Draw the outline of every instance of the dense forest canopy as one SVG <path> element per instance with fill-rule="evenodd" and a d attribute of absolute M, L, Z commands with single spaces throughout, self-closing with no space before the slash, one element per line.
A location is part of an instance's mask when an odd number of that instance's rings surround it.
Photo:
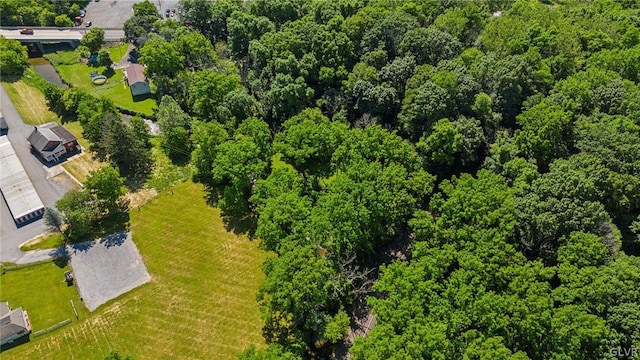
<path fill-rule="evenodd" d="M 243 219 L 261 240 L 262 247 L 277 254 L 265 264 L 266 279 L 258 295 L 265 319 L 264 335 L 270 348 L 245 351 L 244 358 L 316 357 L 341 350 L 347 332 L 356 333 L 363 297 L 377 321 L 370 333 L 357 338 L 349 351 L 355 359 L 427 358 L 442 359 L 600 359 L 614 356 L 612 350 L 640 347 L 640 263 L 637 258 L 640 202 L 640 90 L 637 85 L 640 62 L 640 15 L 637 2 L 606 1 L 547 3 L 535 1 L 309 1 L 295 0 L 215 1 L 182 0 L 180 10 L 182 25 L 159 25 L 159 36 L 151 36 L 141 52 L 157 44 L 180 47 L 180 38 L 196 30 L 214 44 L 213 70 L 176 60 L 169 77 L 158 71 L 154 77 L 185 112 L 193 116 L 189 146 L 197 174 L 232 225 Z M 397 260 L 388 254 L 407 246 Z"/>
<path fill-rule="evenodd" d="M 597 1 L 275 0 L 181 0 L 178 20 L 164 19 L 149 6 L 140 5 L 125 25 L 126 38 L 137 46 L 160 101 L 155 116 L 162 130 L 161 146 L 176 162 L 190 161 L 195 170 L 194 179 L 206 185 L 210 201 L 220 207 L 229 227 L 259 238 L 262 248 L 274 254 L 264 264 L 265 279 L 257 296 L 265 322 L 263 333 L 269 347 L 246 349 L 241 359 L 311 358 L 350 353 L 354 359 L 585 359 L 632 358 L 624 349 L 640 349 L 640 107 L 640 4 L 636 1 Z M 118 126 L 105 115 L 83 114 L 82 94 L 50 92 L 47 99 L 66 98 L 63 111 L 78 113 L 88 138 L 98 142 L 116 135 L 104 132 L 105 122 L 143 149 L 145 142 L 136 131 Z M 122 156 L 121 173 L 149 168 L 145 157 L 126 163 L 126 149 L 112 149 L 106 141 L 98 150 Z M 107 101 L 100 108 L 113 113 Z M 2 1 L 4 7 L 20 2 Z"/>

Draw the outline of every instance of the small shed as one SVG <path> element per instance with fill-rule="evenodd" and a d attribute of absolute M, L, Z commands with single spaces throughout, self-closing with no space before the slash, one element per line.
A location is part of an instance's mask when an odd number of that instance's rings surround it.
<path fill-rule="evenodd" d="M 141 95 L 149 94 L 151 93 L 149 83 L 144 74 L 144 66 L 137 64 L 130 64 L 126 69 L 125 75 L 133 97 Z"/>

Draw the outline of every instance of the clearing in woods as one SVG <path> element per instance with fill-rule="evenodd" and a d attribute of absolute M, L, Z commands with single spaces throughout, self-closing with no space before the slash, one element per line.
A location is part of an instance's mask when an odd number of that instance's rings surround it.
<path fill-rule="evenodd" d="M 266 254 L 258 249 L 258 243 L 225 231 L 219 210 L 205 204 L 203 186 L 190 182 L 177 184 L 172 190 L 164 192 L 140 208 L 131 211 L 131 229 L 134 240 L 152 277 L 151 282 L 101 306 L 93 313 L 81 316 L 80 320 L 52 333 L 2 353 L 2 359 L 36 359 L 40 358 L 67 359 L 103 359 L 112 349 L 136 359 L 169 359 L 189 358 L 212 359 L 235 359 L 242 350 L 252 344 L 263 346 L 261 331 L 262 323 L 255 295 L 263 278 L 261 267 Z M 25 280 L 20 286 L 46 289 L 42 284 Z M 2 277 L 2 291 L 17 284 Z M 25 306 L 6 296 L 13 306 Z M 33 304 L 25 308 L 31 313 L 39 305 Z M 68 315 L 69 308 L 60 309 Z"/>

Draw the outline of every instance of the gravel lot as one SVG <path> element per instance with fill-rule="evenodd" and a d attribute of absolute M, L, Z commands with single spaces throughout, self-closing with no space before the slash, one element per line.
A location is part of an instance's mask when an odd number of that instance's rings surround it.
<path fill-rule="evenodd" d="M 151 280 L 150 276 L 136 247 L 131 238 L 131 233 L 124 232 L 105 237 L 95 242 L 88 242 L 75 245 L 69 248 L 70 262 L 74 272 L 77 287 L 81 297 L 89 310 L 93 311 L 101 305 Z"/>
<path fill-rule="evenodd" d="M 98 27 L 108 29 L 122 29 L 124 22 L 130 18 L 133 14 L 133 5 L 144 0 L 101 0 L 99 1 L 92 1 L 86 6 L 87 13 L 84 20 L 92 22 L 92 27 Z M 163 18 L 167 8 L 172 9 L 176 8 L 180 0 L 150 0 L 158 9 Z"/>

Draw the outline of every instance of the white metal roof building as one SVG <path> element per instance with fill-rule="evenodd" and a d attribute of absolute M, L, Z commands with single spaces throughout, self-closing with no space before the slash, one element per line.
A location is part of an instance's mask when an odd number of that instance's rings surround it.
<path fill-rule="evenodd" d="M 17 225 L 20 225 L 41 216 L 44 212 L 44 206 L 42 202 L 11 144 L 6 136 L 0 136 L 0 190 L 8 206 Z"/>

